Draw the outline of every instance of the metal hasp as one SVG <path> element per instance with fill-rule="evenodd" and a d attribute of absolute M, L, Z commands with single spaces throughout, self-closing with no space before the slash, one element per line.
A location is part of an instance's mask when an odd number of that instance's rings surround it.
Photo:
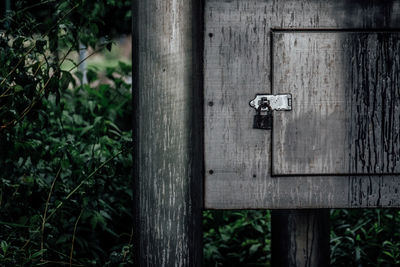
<path fill-rule="evenodd" d="M 292 108 L 292 98 L 291 94 L 281 94 L 273 95 L 261 94 L 257 94 L 255 98 L 254 99 L 250 101 L 249 105 L 255 109 L 257 110 L 261 107 L 260 111 L 266 111 L 270 110 L 270 111 L 274 110 L 281 111 L 290 111 Z"/>
<path fill-rule="evenodd" d="M 290 94 L 268 95 L 264 95 L 258 94 L 254 99 L 249 102 L 250 106 L 256 109 L 256 114 L 253 121 L 253 128 L 258 129 L 271 130 L 273 123 L 273 110 L 280 111 L 290 111 L 292 106 L 292 98 Z"/>

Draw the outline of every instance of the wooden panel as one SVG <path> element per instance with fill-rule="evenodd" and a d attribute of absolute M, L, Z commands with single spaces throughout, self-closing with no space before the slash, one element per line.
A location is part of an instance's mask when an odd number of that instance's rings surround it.
<path fill-rule="evenodd" d="M 292 31 L 273 33 L 273 93 L 292 93 L 292 112 L 274 112 L 272 159 L 273 157 L 272 174 L 277 175 L 298 175 L 389 174 L 400 173 L 400 144 L 399 140 L 400 110 L 400 66 L 399 62 L 400 42 L 399 33 L 353 32 L 304 32 Z"/>
<path fill-rule="evenodd" d="M 205 207 L 210 208 L 226 209 L 243 208 L 300 208 L 345 207 L 375 207 L 379 206 L 394 207 L 400 206 L 398 191 L 400 187 L 400 179 L 396 176 L 300 177 L 271 178 L 271 132 L 252 129 L 254 110 L 247 104 L 258 93 L 271 93 L 271 53 L 270 40 L 271 28 L 354 29 L 365 29 L 400 28 L 400 1 L 363 1 L 329 0 L 322 1 L 310 0 L 283 0 L 279 1 L 257 0 L 235 1 L 229 0 L 207 0 L 205 8 L 204 57 L 204 97 L 205 127 L 204 131 L 205 167 Z"/>

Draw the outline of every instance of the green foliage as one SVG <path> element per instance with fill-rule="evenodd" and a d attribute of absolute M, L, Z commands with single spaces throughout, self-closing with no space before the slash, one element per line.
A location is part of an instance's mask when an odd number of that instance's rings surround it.
<path fill-rule="evenodd" d="M 398 209 L 337 209 L 331 211 L 331 266 L 400 266 L 400 214 Z M 271 231 L 270 226 L 270 213 L 266 211 L 205 211 L 203 215 L 204 235 L 204 266 L 269 266 L 271 257 L 270 244 Z"/>
<path fill-rule="evenodd" d="M 130 17 L 129 1 L 114 1 L 106 0 L 100 1 L 78 0 L 38 0 L 36 1 L 16 1 L 13 10 L 8 12 L 4 18 L 0 18 L 0 25 L 4 25 L 4 30 L 0 32 L 0 98 L 0 132 L 13 127 L 28 117 L 35 118 L 41 109 L 42 100 L 50 95 L 55 95 L 58 104 L 62 92 L 69 86 L 71 79 L 70 71 L 64 71 L 60 67 L 72 51 L 79 51 L 80 44 L 92 47 L 96 52 L 106 48 L 110 50 L 112 45 L 109 35 L 115 32 L 106 29 L 105 20 L 120 20 L 115 16 Z M 118 12 L 109 13 L 117 8 Z M 72 62 L 76 66 L 80 63 Z"/>
<path fill-rule="evenodd" d="M 131 66 L 123 63 L 107 70 L 107 82 L 100 83 L 95 69 L 88 72 L 89 84 L 82 84 L 82 74 L 59 68 L 70 52 L 78 49 L 80 43 L 93 46 L 96 52 L 111 46 L 105 35 L 110 32 L 97 30 L 105 24 L 102 19 L 112 7 L 121 8 L 126 1 L 42 0 L 38 1 L 17 1 L 6 17 L 0 19 L 4 29 L 0 34 L 0 124 L 0 257 L 0 266 L 74 265 L 87 266 L 122 266 L 132 264 L 132 237 L 133 229 L 131 207 L 132 199 L 131 170 L 131 87 L 126 79 L 130 74 Z"/>
<path fill-rule="evenodd" d="M 69 262 L 72 239 L 74 235 L 73 263 L 91 265 L 113 264 L 131 261 L 132 216 L 131 211 L 132 193 L 130 181 L 131 156 L 130 151 L 131 134 L 130 129 L 131 99 L 130 86 L 123 78 L 127 67 L 123 64 L 123 68 L 109 69 L 109 83 L 92 86 L 87 84 L 64 90 L 60 99 L 53 95 L 42 101 L 41 107 L 35 120 L 22 122 L 11 130 L 2 134 L 0 149 L 2 151 L 0 161 L 2 166 L 0 196 L 0 222 L 2 226 L 0 230 L 1 248 L 0 265 L 37 264 L 39 260 L 50 261 Z M 73 83 L 73 77 L 68 75 L 68 82 Z M 91 80 L 96 81 L 95 75 Z"/>
<path fill-rule="evenodd" d="M 400 215 L 398 209 L 363 209 L 359 210 L 332 210 L 331 215 L 331 258 L 332 266 L 400 266 L 400 233 L 399 229 L 400 223 Z"/>
<path fill-rule="evenodd" d="M 271 254 L 270 247 L 270 211 L 264 211 L 250 210 L 248 211 L 204 211 L 203 216 L 204 240 L 204 266 L 268 266 Z"/>

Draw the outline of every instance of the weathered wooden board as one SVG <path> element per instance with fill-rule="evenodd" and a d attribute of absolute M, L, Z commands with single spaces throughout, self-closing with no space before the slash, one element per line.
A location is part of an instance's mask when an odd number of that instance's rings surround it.
<path fill-rule="evenodd" d="M 399 191 L 400 187 L 400 176 L 335 176 L 271 177 L 271 132 L 252 129 L 254 110 L 247 104 L 258 93 L 271 93 L 271 29 L 375 29 L 393 29 L 400 28 L 400 1 L 362 1 L 330 0 L 322 1 L 312 0 L 302 1 L 294 0 L 278 1 L 256 0 L 237 1 L 227 0 L 207 0 L 205 8 L 204 77 L 204 101 L 205 123 L 204 135 L 205 149 L 205 207 L 222 209 L 245 208 L 309 208 L 352 207 L 400 207 Z"/>
<path fill-rule="evenodd" d="M 380 32 L 291 31 L 289 32 L 274 32 L 272 36 L 273 56 L 273 94 L 290 93 L 292 97 L 292 110 L 288 112 L 274 112 L 272 163 L 272 175 L 331 175 L 370 174 L 400 174 L 400 82 L 400 33 Z"/>
<path fill-rule="evenodd" d="M 203 196 L 202 169 L 202 137 L 198 133 L 202 128 L 202 83 L 201 78 L 202 36 L 197 33 L 202 31 L 202 1 L 194 0 L 134 0 L 132 4 L 133 32 L 133 120 L 134 159 L 133 174 L 133 185 L 135 232 L 133 240 L 135 249 L 135 266 L 202 266 L 202 233 L 201 229 Z"/>
<path fill-rule="evenodd" d="M 291 209 L 287 210 L 273 210 L 271 214 L 271 266 L 283 267 L 286 266 L 330 266 L 330 253 L 329 238 L 330 232 L 329 213 L 329 209 L 308 209 L 296 210 Z"/>

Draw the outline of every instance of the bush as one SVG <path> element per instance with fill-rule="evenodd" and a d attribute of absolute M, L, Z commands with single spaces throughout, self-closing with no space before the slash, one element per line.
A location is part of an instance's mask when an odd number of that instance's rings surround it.
<path fill-rule="evenodd" d="M 210 211 L 203 212 L 204 244 L 204 266 L 268 266 L 271 257 L 270 244 L 271 233 L 270 224 L 270 211 L 249 210 L 243 211 Z"/>
<path fill-rule="evenodd" d="M 94 47 L 96 53 L 104 48 L 111 49 L 111 43 L 107 37 L 112 32 L 100 29 L 104 24 L 104 16 L 111 20 L 113 15 L 128 14 L 129 10 L 125 8 L 129 1 L 31 0 L 13 2 L 13 10 L 0 20 L 4 30 L 0 32 L 0 154 L 0 262 L 1 266 L 71 265 L 84 266 L 92 265 L 107 266 L 132 264 L 132 239 L 133 229 L 131 207 L 132 203 L 131 172 L 131 86 L 125 79 L 130 73 L 131 66 L 121 63 L 115 68 L 107 68 L 107 82 L 99 83 L 95 69 L 88 72 L 89 84 L 82 84 L 82 75 L 78 73 L 72 74 L 79 62 L 71 62 L 75 65 L 69 70 L 62 70 L 61 66 L 71 53 L 78 50 L 80 44 Z M 114 8 L 119 8 L 121 12 L 107 13 Z"/>
<path fill-rule="evenodd" d="M 2 172 L 0 176 L 1 181 L 0 202 L 1 206 L 0 215 L 0 236 L 1 240 L 0 264 L 10 266 L 43 262 L 70 262 L 87 265 L 99 265 L 131 261 L 131 242 L 133 229 L 131 207 L 132 200 L 130 139 L 131 97 L 130 86 L 122 77 L 130 67 L 121 62 L 119 68 L 107 70 L 110 83 L 98 85 L 94 87 L 87 84 L 64 90 L 58 104 L 56 96 L 50 95 L 47 99 L 43 99 L 36 118 L 31 121 L 24 121 L 10 131 L 2 134 L 0 146 Z M 92 72 L 92 79 L 97 79 Z"/>
<path fill-rule="evenodd" d="M 331 266 L 400 266 L 400 215 L 398 209 L 336 209 L 331 211 L 330 219 L 331 227 L 330 239 L 331 247 Z M 271 232 L 269 211 L 218 211 L 211 210 L 203 212 L 204 238 L 204 266 L 270 266 L 270 260 L 271 256 L 270 245 Z"/>
<path fill-rule="evenodd" d="M 331 260 L 332 266 L 400 266 L 400 231 L 399 233 L 400 220 L 399 211 L 396 209 L 355 209 L 349 210 L 344 209 L 340 210 L 331 210 Z"/>

